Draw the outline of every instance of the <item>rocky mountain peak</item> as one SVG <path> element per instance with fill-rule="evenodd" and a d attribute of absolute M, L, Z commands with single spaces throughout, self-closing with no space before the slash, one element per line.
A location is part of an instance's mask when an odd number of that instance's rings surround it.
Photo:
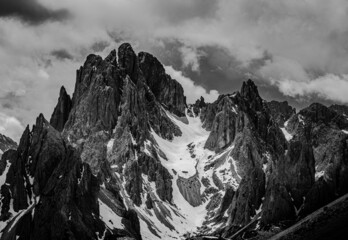
<path fill-rule="evenodd" d="M 63 85 L 60 90 L 60 92 L 57 105 L 56 106 L 50 120 L 50 124 L 57 130 L 61 132 L 64 128 L 66 122 L 67 122 L 72 106 L 72 101 L 70 97 L 67 93 Z"/>
<path fill-rule="evenodd" d="M 243 97 L 247 99 L 258 98 L 260 98 L 259 92 L 256 85 L 255 84 L 253 80 L 249 79 L 248 80 L 243 82 L 242 87 L 240 91 L 240 92 L 242 96 Z"/>
<path fill-rule="evenodd" d="M 47 121 L 42 113 L 40 113 L 36 120 L 36 122 L 35 126 L 40 127 L 44 127 L 49 125 L 48 121 Z"/>
<path fill-rule="evenodd" d="M 296 114 L 296 109 L 289 105 L 287 101 L 280 102 L 278 101 L 273 101 L 275 100 L 266 103 L 269 109 L 274 120 L 281 126 L 285 125 L 284 124 L 292 115 Z"/>
<path fill-rule="evenodd" d="M 249 79 L 245 82 L 243 82 L 241 90 L 241 92 L 240 92 L 242 97 L 251 103 L 250 106 L 256 110 L 261 109 L 262 107 L 262 100 L 259 94 L 258 89 L 254 82 L 250 79 Z"/>
<path fill-rule="evenodd" d="M 196 105 L 200 108 L 202 108 L 206 106 L 205 100 L 201 95 L 200 99 L 196 100 L 195 106 Z"/>
<path fill-rule="evenodd" d="M 164 68 L 157 58 L 150 54 L 145 52 L 140 52 L 138 56 L 139 60 L 139 66 L 142 73 L 145 79 L 146 84 L 149 86 L 152 92 L 160 103 L 164 104 L 167 109 L 179 116 L 184 116 L 185 109 L 186 105 L 186 99 L 184 95 L 184 91 L 181 85 L 177 81 L 173 79 L 166 73 Z"/>
<path fill-rule="evenodd" d="M 117 65 L 117 54 L 115 49 L 113 49 L 105 59 L 106 62 L 108 62 L 116 67 Z"/>
<path fill-rule="evenodd" d="M 94 54 L 89 54 L 86 58 L 86 59 L 83 66 L 86 67 L 90 67 L 98 65 L 99 62 L 102 61 L 102 57 L 98 55 Z"/>
<path fill-rule="evenodd" d="M 302 109 L 299 113 L 299 115 L 304 116 L 305 120 L 313 124 L 314 123 L 322 123 L 327 125 L 332 124 L 337 125 L 340 129 L 344 128 L 348 128 L 348 122 L 347 118 L 333 110 L 319 103 L 313 103 L 308 107 L 304 109 Z"/>
<path fill-rule="evenodd" d="M 138 62 L 137 57 L 132 47 L 129 43 L 124 43 L 119 46 L 118 51 L 118 63 L 119 67 L 124 69 L 126 74 L 130 77 L 132 81 L 136 83 L 138 79 Z"/>
<path fill-rule="evenodd" d="M 337 112 L 347 118 L 348 118 L 348 107 L 347 105 L 343 105 L 333 104 L 335 105 L 331 105 L 329 108 Z"/>

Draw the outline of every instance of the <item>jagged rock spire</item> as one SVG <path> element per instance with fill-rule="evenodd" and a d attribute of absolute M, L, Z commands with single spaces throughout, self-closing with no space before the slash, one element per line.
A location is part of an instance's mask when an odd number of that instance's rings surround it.
<path fill-rule="evenodd" d="M 148 85 L 158 101 L 163 104 L 167 106 L 169 110 L 179 116 L 184 116 L 186 101 L 183 88 L 177 81 L 173 79 L 166 73 L 164 68 L 157 58 L 150 54 L 145 52 L 140 52 L 138 56 L 139 67 L 145 79 L 147 85 Z"/>
<path fill-rule="evenodd" d="M 281 102 L 272 100 L 274 101 L 267 102 L 267 105 L 273 118 L 279 125 L 280 126 L 284 126 L 284 124 L 292 115 L 296 114 L 296 109 L 288 104 L 288 102 L 286 101 Z"/>
<path fill-rule="evenodd" d="M 250 107 L 256 109 L 254 110 L 258 110 L 262 108 L 262 100 L 259 94 L 258 89 L 254 82 L 250 79 L 248 79 L 247 82 L 243 82 L 243 84 L 241 90 L 241 96 L 245 98 L 249 103 L 250 101 Z"/>
<path fill-rule="evenodd" d="M 118 50 L 118 61 L 119 67 L 125 69 L 125 73 L 130 77 L 132 81 L 136 83 L 138 79 L 138 64 L 137 57 L 130 44 L 128 43 L 124 43 L 122 44 L 121 44 Z"/>
<path fill-rule="evenodd" d="M 105 61 L 110 63 L 115 66 L 117 66 L 117 54 L 115 49 L 113 49 L 110 53 L 105 59 Z"/>
<path fill-rule="evenodd" d="M 55 108 L 50 120 L 50 124 L 57 130 L 61 132 L 64 128 L 64 126 L 68 119 L 72 106 L 72 101 L 70 97 L 67 93 L 63 85 L 60 90 L 60 92 L 58 102 Z"/>

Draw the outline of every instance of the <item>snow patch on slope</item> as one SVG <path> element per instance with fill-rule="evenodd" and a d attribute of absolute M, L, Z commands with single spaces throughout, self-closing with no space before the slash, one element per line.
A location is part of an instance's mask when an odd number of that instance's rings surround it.
<path fill-rule="evenodd" d="M 317 180 L 321 177 L 325 175 L 325 171 L 319 171 L 321 172 L 316 172 L 315 175 L 315 180 Z"/>
<path fill-rule="evenodd" d="M 148 218 L 142 223 L 144 233 L 145 239 L 156 239 L 157 237 L 152 234 L 148 227 L 149 226 L 147 222 L 151 222 L 151 227 L 156 226 L 158 234 L 166 239 L 176 238 L 185 234 L 196 232 L 198 227 L 201 227 L 208 213 L 206 207 L 209 203 L 211 195 L 208 194 L 203 200 L 203 194 L 207 187 L 202 184 L 201 179 L 204 178 L 208 179 L 210 186 L 218 189 L 222 196 L 225 191 L 224 186 L 228 184 L 233 186 L 234 190 L 238 188 L 241 177 L 238 173 L 237 165 L 236 161 L 232 158 L 231 153 L 234 147 L 233 145 L 218 154 L 214 152 L 204 148 L 205 143 L 208 138 L 210 133 L 202 127 L 202 123 L 199 117 L 189 116 L 186 111 L 187 124 L 181 121 L 169 112 L 164 110 L 173 123 L 179 127 L 183 136 L 176 137 L 171 141 L 162 138 L 152 130 L 151 133 L 155 143 L 146 140 L 144 152 L 151 157 L 151 149 L 155 148 L 159 152 L 164 154 L 158 154 L 162 165 L 166 168 L 172 176 L 173 198 L 172 205 L 168 203 L 159 201 L 154 204 L 163 204 L 170 213 L 170 217 L 165 218 L 175 227 L 175 230 L 169 230 L 163 223 L 159 222 L 152 210 L 148 210 L 144 204 L 138 210 L 144 218 Z M 180 176 L 187 179 L 195 175 L 201 183 L 200 193 L 203 201 L 201 205 L 194 207 L 186 201 L 180 192 L 176 182 Z M 213 178 L 213 174 L 217 177 L 223 186 L 216 186 Z M 152 192 L 155 192 L 155 186 L 152 186 Z M 147 181 L 144 175 L 143 180 Z"/>
<path fill-rule="evenodd" d="M 304 120 L 304 116 L 303 116 L 299 114 L 298 117 L 298 121 L 302 124 L 304 125 L 305 124 Z"/>
<path fill-rule="evenodd" d="M 119 230 L 122 226 L 123 227 L 122 221 L 122 217 L 119 216 L 111 209 L 104 203 L 99 199 L 99 205 L 100 217 L 103 222 L 109 227 L 107 228 L 113 229 L 118 228 Z"/>
<path fill-rule="evenodd" d="M 293 137 L 286 129 L 284 126 L 283 128 L 279 128 L 281 129 L 283 133 L 285 138 L 286 138 L 287 141 L 290 141 Z"/>
<path fill-rule="evenodd" d="M 172 183 L 173 191 L 173 203 L 177 208 L 181 216 L 178 218 L 176 214 L 172 214 L 172 223 L 179 235 L 195 231 L 197 227 L 201 226 L 207 213 L 206 206 L 208 202 L 196 207 L 191 206 L 184 198 L 180 192 L 176 183 L 179 176 L 186 178 L 193 177 L 197 172 L 199 179 L 200 179 L 204 172 L 204 166 L 209 156 L 216 154 L 210 150 L 204 149 L 204 145 L 210 133 L 203 128 L 199 117 L 189 117 L 186 110 L 186 116 L 188 120 L 188 125 L 182 122 L 166 111 L 166 113 L 171 120 L 179 127 L 182 133 L 182 136 L 176 137 L 171 141 L 163 139 L 153 131 L 151 132 L 160 150 L 164 153 L 167 159 L 160 156 L 161 164 L 168 169 L 168 170 L 173 177 Z M 205 189 L 202 185 L 201 192 Z M 170 207 L 169 207 L 170 211 L 174 210 Z"/>
<path fill-rule="evenodd" d="M 166 111 L 168 116 L 180 129 L 182 133 L 182 136 L 176 137 L 171 141 L 163 139 L 153 131 L 151 132 L 158 145 L 159 149 L 165 154 L 168 160 L 162 159 L 162 163 L 171 173 L 173 168 L 180 176 L 187 178 L 194 175 L 196 172 L 196 166 L 199 160 L 197 159 L 202 159 L 210 153 L 214 154 L 208 150 L 204 149 L 204 144 L 207 139 L 210 133 L 204 129 L 201 122 L 199 117 L 189 117 L 186 109 L 186 116 L 189 122 L 187 125 L 174 117 L 168 112 Z M 195 155 L 192 155 L 188 149 L 188 144 L 193 144 L 195 147 Z"/>

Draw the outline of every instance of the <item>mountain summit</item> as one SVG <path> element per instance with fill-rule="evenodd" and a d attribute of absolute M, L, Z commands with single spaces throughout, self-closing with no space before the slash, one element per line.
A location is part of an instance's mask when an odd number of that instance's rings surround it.
<path fill-rule="evenodd" d="M 2 157 L 0 164 L 1 182 L 1 239 L 176 239 L 207 235 L 228 238 L 240 231 L 257 239 L 267 239 L 262 234 L 266 233 L 270 236 L 287 227 L 348 192 L 348 120 L 339 107 L 328 108 L 320 104 L 313 104 L 297 113 L 288 103 L 268 102 L 262 99 L 254 82 L 250 79 L 243 83 L 240 91 L 222 95 L 213 103 L 208 103 L 202 98 L 192 105 L 187 105 L 183 87 L 166 73 L 164 68 L 157 58 L 146 52 L 135 53 L 130 44 L 124 43 L 105 58 L 92 54 L 88 55 L 84 64 L 77 71 L 75 89 L 72 98 L 61 88 L 57 104 L 49 122 L 41 114 L 32 129 L 26 127 L 17 150 L 8 150 Z"/>

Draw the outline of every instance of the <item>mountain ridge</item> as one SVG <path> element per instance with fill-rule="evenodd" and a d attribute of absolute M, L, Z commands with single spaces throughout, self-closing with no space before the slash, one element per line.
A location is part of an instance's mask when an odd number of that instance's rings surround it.
<path fill-rule="evenodd" d="M 77 71 L 75 89 L 72 98 L 61 88 L 57 104 L 49 122 L 41 114 L 32 130 L 26 127 L 17 150 L 6 151 L 0 162 L 6 167 L 2 174 L 1 191 L 2 200 L 0 220 L 4 223 L 1 239 L 10 239 L 14 236 L 27 239 L 112 239 L 171 239 L 187 237 L 187 233 L 230 237 L 255 216 L 261 216 L 250 229 L 271 231 L 274 226 L 286 227 L 340 196 L 348 192 L 348 120 L 337 106 L 328 108 L 320 104 L 313 104 L 297 113 L 287 102 L 267 102 L 261 98 L 254 82 L 250 79 L 244 82 L 239 92 L 221 95 L 214 103 L 208 103 L 202 98 L 192 105 L 187 104 L 182 86 L 168 75 L 157 58 L 146 52 L 135 53 L 130 44 L 124 43 L 110 53 L 105 59 L 93 54 L 88 55 L 84 64 Z M 46 223 L 48 227 L 38 228 L 44 219 L 54 218 Z"/>

